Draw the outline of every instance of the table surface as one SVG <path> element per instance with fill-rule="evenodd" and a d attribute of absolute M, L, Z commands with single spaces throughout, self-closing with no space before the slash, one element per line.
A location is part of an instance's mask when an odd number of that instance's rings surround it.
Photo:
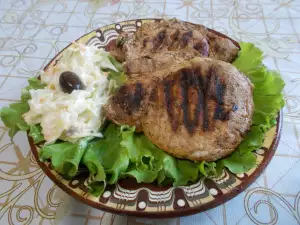
<path fill-rule="evenodd" d="M 25 86 L 29 77 L 34 76 L 63 48 L 73 40 L 92 30 L 107 24 L 129 19 L 161 17 L 168 18 L 176 17 L 184 20 L 202 24 L 227 34 L 237 40 L 253 42 L 263 50 L 266 56 L 265 61 L 269 68 L 280 71 L 286 83 L 283 133 L 279 146 L 274 157 L 264 173 L 245 191 L 235 198 L 216 208 L 192 216 L 167 220 L 141 219 L 110 214 L 89 207 L 76 201 L 57 188 L 45 175 L 34 160 L 24 133 L 20 133 L 11 141 L 2 122 L 0 128 L 0 224 L 60 224 L 69 225 L 86 224 L 141 225 L 145 224 L 168 225 L 225 224 L 300 224 L 300 75 L 300 0 L 282 0 L 135 0 L 114 0 L 108 1 L 96 0 L 0 0 L 0 108 L 19 99 L 21 87 Z"/>

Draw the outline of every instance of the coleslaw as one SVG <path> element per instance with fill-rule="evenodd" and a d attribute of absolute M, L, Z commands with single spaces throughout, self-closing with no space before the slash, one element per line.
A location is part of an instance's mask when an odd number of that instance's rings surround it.
<path fill-rule="evenodd" d="M 28 102 L 30 110 L 23 115 L 24 120 L 30 125 L 40 124 L 42 129 L 43 134 L 47 144 L 53 143 L 58 139 L 66 141 L 74 142 L 83 137 L 90 136 L 103 137 L 99 129 L 104 121 L 104 117 L 102 111 L 102 107 L 106 102 L 110 94 L 110 82 L 108 78 L 108 72 L 102 71 L 103 67 L 117 72 L 116 68 L 109 59 L 109 53 L 103 50 L 93 46 L 87 46 L 74 43 L 73 46 L 66 49 L 57 63 L 41 73 L 40 78 L 41 82 L 47 86 L 43 89 L 30 90 L 31 99 Z M 69 71 L 75 73 L 85 85 L 85 90 L 73 90 L 72 93 L 65 93 L 60 85 L 59 80 L 60 75 L 65 71 Z"/>

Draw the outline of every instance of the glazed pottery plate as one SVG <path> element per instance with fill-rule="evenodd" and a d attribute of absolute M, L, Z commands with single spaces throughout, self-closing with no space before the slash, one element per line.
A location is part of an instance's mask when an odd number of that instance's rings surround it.
<path fill-rule="evenodd" d="M 88 169 L 80 168 L 78 175 L 71 180 L 66 180 L 52 169 L 50 162 L 43 162 L 39 161 L 38 153 L 39 149 L 33 143 L 32 139 L 29 138 L 31 149 L 40 166 L 50 179 L 70 195 L 82 202 L 96 208 L 114 213 L 131 215 L 143 217 L 157 217 L 161 218 L 182 216 L 197 213 L 217 206 L 225 202 L 234 197 L 247 188 L 263 171 L 273 156 L 279 141 L 282 122 L 282 112 L 280 112 L 277 119 L 277 126 L 269 130 L 266 135 L 264 142 L 263 147 L 255 151 L 256 159 L 256 167 L 243 174 L 234 174 L 227 170 L 219 177 L 202 178 L 196 183 L 189 186 L 171 187 L 159 187 L 153 184 L 138 184 L 132 179 L 126 179 L 120 180 L 115 186 L 108 186 L 103 194 L 98 197 L 93 196 L 88 193 L 85 184 L 88 180 Z M 77 42 L 98 47 L 99 48 L 105 48 L 110 42 L 118 37 L 119 33 L 123 31 L 130 32 L 135 32 L 137 28 L 142 26 L 146 23 L 152 22 L 158 19 L 149 19 L 145 20 L 132 20 L 110 25 L 103 27 L 81 37 Z M 50 67 L 59 59 L 61 52 L 45 67 Z M 227 38 L 225 35 L 215 32 L 217 34 Z M 71 46 L 71 44 L 62 51 Z M 237 42 L 233 41 L 237 46 Z"/>

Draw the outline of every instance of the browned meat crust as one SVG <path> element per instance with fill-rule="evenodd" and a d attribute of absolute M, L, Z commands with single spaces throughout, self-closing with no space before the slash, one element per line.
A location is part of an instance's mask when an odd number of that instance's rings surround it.
<path fill-rule="evenodd" d="M 135 125 L 141 131 L 157 146 L 176 157 L 198 161 L 202 160 L 213 161 L 230 154 L 240 143 L 251 125 L 253 110 L 252 85 L 250 81 L 234 67 L 228 63 L 208 58 L 202 58 L 198 57 L 173 66 L 165 70 L 160 70 L 153 73 L 141 75 L 132 75 L 128 82 L 111 98 L 105 108 L 108 119 L 120 124 Z"/>
<path fill-rule="evenodd" d="M 191 59 L 197 56 L 208 57 L 228 62 L 232 62 L 238 54 L 239 48 L 229 39 L 216 34 L 205 27 L 201 25 L 193 24 L 184 22 L 174 19 L 170 20 L 163 20 L 145 24 L 133 34 L 124 33 L 119 39 L 116 46 L 110 46 L 108 49 L 114 57 L 123 62 L 125 71 L 129 74 L 154 72 L 154 71 L 167 68 L 171 65 L 186 60 Z"/>

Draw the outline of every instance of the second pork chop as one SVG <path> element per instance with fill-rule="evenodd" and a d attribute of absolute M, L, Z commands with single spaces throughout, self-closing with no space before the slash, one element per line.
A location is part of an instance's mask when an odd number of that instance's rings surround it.
<path fill-rule="evenodd" d="M 142 73 L 148 73 L 167 68 L 173 64 L 199 56 L 208 57 L 228 62 L 232 62 L 237 56 L 239 49 L 233 41 L 214 32 L 201 25 L 184 22 L 175 19 L 170 20 L 158 20 L 154 22 L 145 23 L 133 34 L 127 33 L 123 33 L 117 41 L 117 45 L 108 49 L 114 57 L 123 62 L 124 68 L 127 74 Z"/>

